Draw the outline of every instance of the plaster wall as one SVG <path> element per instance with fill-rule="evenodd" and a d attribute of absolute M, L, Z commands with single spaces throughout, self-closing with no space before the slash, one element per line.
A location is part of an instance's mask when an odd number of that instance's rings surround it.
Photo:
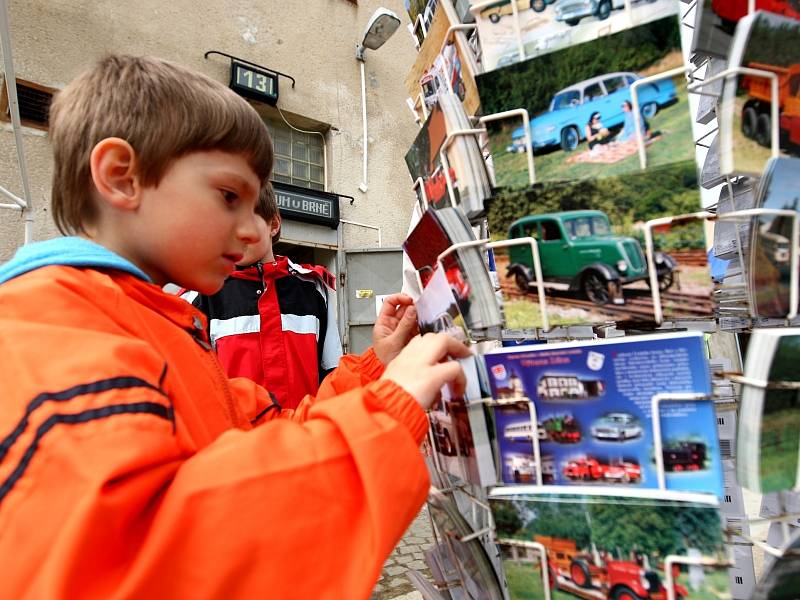
<path fill-rule="evenodd" d="M 229 77 L 229 59 L 213 55 L 204 60 L 203 55 L 208 50 L 219 50 L 291 75 L 298 81 L 293 90 L 288 79 L 281 78 L 279 106 L 289 121 L 303 128 L 313 122 L 327 129 L 328 190 L 355 197 L 354 205 L 341 201 L 341 219 L 382 227 L 383 246 L 399 246 L 405 236 L 414 196 L 403 157 L 419 130 L 405 104 L 404 78 L 416 55 L 413 42 L 405 27 L 408 20 L 401 0 L 359 0 L 357 4 L 346 0 L 223 0 L 198 2 L 194 0 L 140 0 L 134 3 L 115 0 L 9 0 L 13 57 L 17 78 L 61 89 L 77 74 L 107 53 L 152 54 L 184 64 L 227 84 Z M 362 128 L 359 62 L 355 59 L 355 47 L 371 14 L 381 4 L 401 16 L 402 24 L 395 34 L 379 51 L 367 51 L 366 68 L 369 153 L 368 192 L 358 190 L 362 171 Z M 35 210 L 34 240 L 58 236 L 49 211 L 51 169 L 49 141 L 42 131 L 25 128 L 24 143 Z M 9 124 L 0 124 L 0 184 L 22 197 L 13 135 Z M 24 239 L 20 213 L 2 209 L 0 213 L 0 262 L 8 259 Z M 342 223 L 342 248 L 376 247 L 376 231 Z"/>

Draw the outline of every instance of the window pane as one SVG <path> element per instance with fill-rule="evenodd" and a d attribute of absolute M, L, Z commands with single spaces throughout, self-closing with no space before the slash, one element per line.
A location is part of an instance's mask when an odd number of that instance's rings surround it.
<path fill-rule="evenodd" d="M 310 186 L 309 182 L 305 180 L 299 179 L 293 179 L 292 182 L 295 185 L 300 187 L 309 188 Z"/>
<path fill-rule="evenodd" d="M 292 173 L 293 177 L 298 178 L 309 179 L 309 165 L 305 163 L 297 162 L 292 162 Z"/>
<path fill-rule="evenodd" d="M 310 147 L 315 148 L 321 149 L 323 146 L 322 139 L 321 135 L 313 134 L 309 134 L 308 137 L 308 142 L 307 142 Z"/>
<path fill-rule="evenodd" d="M 276 174 L 286 175 L 290 175 L 290 161 L 284 158 L 276 157 L 275 165 L 274 170 Z"/>
<path fill-rule="evenodd" d="M 310 180 L 316 182 L 323 183 L 323 168 L 316 166 L 310 166 Z"/>
<path fill-rule="evenodd" d="M 323 165 L 323 154 L 321 148 L 309 147 L 309 162 L 316 165 L 321 166 Z"/>
<path fill-rule="evenodd" d="M 276 138 L 274 141 L 274 148 L 275 154 L 282 155 L 287 157 L 291 157 L 291 151 L 290 142 Z"/>
<path fill-rule="evenodd" d="M 614 77 L 603 80 L 608 94 L 610 94 L 619 89 L 627 86 L 623 78 L 619 76 Z"/>
<path fill-rule="evenodd" d="M 320 183 L 311 183 L 310 186 L 311 189 L 323 191 L 324 189 L 324 185 Z"/>
<path fill-rule="evenodd" d="M 299 142 L 295 141 L 292 146 L 292 159 L 296 160 L 309 161 L 309 156 L 308 149 L 307 145 Z"/>
<path fill-rule="evenodd" d="M 272 179 L 275 181 L 288 184 L 292 183 L 292 181 L 290 177 L 281 175 L 274 173 Z"/>
<path fill-rule="evenodd" d="M 603 91 L 599 83 L 595 83 L 590 85 L 585 89 L 584 94 L 584 102 L 587 102 L 595 98 L 603 96 Z"/>

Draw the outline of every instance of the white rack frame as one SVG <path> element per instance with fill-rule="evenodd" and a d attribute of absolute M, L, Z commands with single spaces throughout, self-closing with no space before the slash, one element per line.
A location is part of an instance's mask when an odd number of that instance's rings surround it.
<path fill-rule="evenodd" d="M 438 256 L 437 261 L 438 268 L 443 269 L 443 259 L 458 250 L 475 247 L 480 247 L 484 250 L 522 245 L 529 245 L 531 249 L 535 275 L 537 292 L 541 308 L 542 320 L 542 327 L 545 331 L 549 330 L 549 320 L 547 312 L 543 278 L 537 240 L 531 237 L 522 237 L 511 240 L 504 240 L 493 242 L 486 239 L 458 243 L 451 246 L 444 251 Z"/>

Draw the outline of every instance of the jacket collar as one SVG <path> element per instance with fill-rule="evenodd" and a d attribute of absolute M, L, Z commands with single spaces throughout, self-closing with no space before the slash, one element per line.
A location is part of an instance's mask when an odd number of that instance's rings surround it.
<path fill-rule="evenodd" d="M 182 328 L 191 332 L 194 336 L 204 340 L 206 325 L 202 316 L 192 305 L 181 298 L 164 292 L 140 269 L 134 264 L 104 247 L 87 239 L 76 237 L 63 237 L 34 243 L 21 247 L 10 261 L 0 266 L 0 284 L 40 268 L 52 266 L 62 266 L 116 271 L 119 276 L 113 277 L 125 294 L 141 304 L 159 313 Z"/>
<path fill-rule="evenodd" d="M 92 241 L 78 237 L 62 237 L 26 245 L 20 248 L 12 259 L 0 267 L 0 284 L 26 273 L 42 267 L 57 265 L 101 269 L 112 269 L 128 273 L 146 282 L 151 282 L 150 278 L 134 264 L 104 247 Z"/>

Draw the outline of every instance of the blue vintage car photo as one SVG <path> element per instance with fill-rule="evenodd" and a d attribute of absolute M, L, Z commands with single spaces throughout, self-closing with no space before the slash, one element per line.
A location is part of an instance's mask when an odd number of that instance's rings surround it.
<path fill-rule="evenodd" d="M 631 102 L 630 85 L 641 77 L 631 72 L 614 72 L 590 78 L 562 89 L 553 96 L 548 111 L 533 118 L 530 122 L 533 150 L 557 146 L 566 151 L 572 151 L 586 138 L 585 127 L 594 112 L 599 112 L 604 126 L 610 129 L 624 125 L 625 115 L 622 106 L 625 101 Z M 653 117 L 659 109 L 676 101 L 677 95 L 674 83 L 668 78 L 638 87 L 637 95 L 642 116 L 648 119 Z M 524 127 L 518 127 L 512 134 L 512 144 L 507 148 L 509 152 L 525 152 Z"/>

